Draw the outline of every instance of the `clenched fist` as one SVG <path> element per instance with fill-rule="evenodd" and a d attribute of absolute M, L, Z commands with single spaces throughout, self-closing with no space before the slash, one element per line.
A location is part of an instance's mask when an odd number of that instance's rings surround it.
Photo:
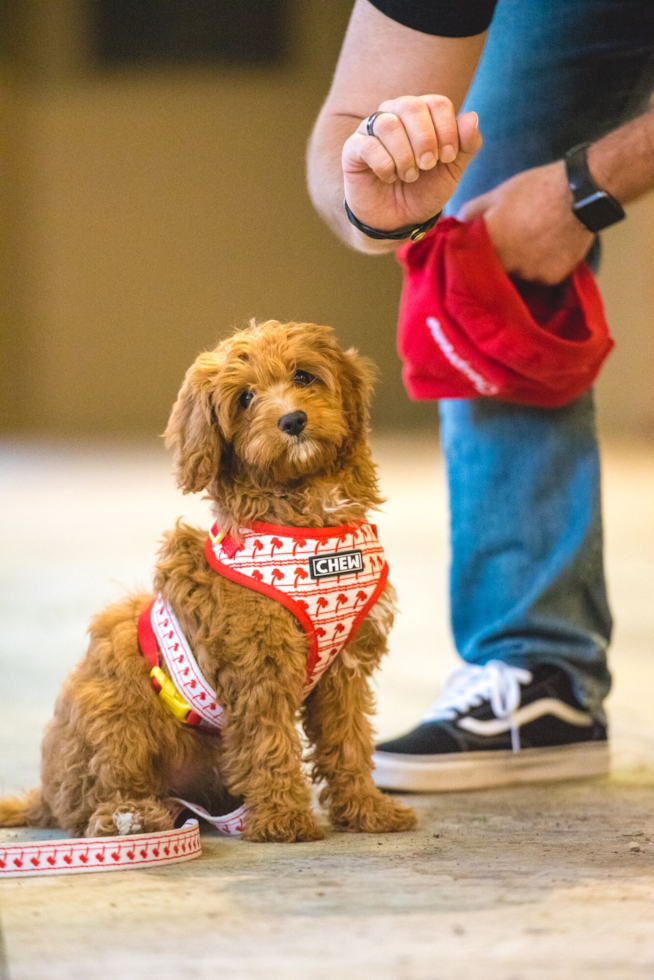
<path fill-rule="evenodd" d="M 361 222 L 381 230 L 394 230 L 405 226 L 421 224 L 440 211 L 452 195 L 466 167 L 482 144 L 476 112 L 467 112 L 456 118 L 452 101 L 441 95 L 426 95 L 421 97 L 406 96 L 382 102 L 373 126 L 374 136 L 368 135 L 365 118 L 343 146 L 342 158 L 345 198 L 352 211 Z"/>

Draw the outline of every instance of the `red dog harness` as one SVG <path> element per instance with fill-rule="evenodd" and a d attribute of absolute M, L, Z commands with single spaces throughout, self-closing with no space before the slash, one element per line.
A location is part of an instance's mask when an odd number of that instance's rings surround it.
<path fill-rule="evenodd" d="M 311 691 L 336 657 L 355 634 L 360 624 L 377 601 L 387 581 L 388 569 L 375 525 L 362 523 L 331 528 L 309 529 L 257 523 L 241 532 L 242 543 L 238 544 L 230 537 L 221 535 L 215 524 L 206 540 L 205 553 L 209 563 L 220 575 L 278 601 L 293 613 L 305 629 L 309 643 L 305 696 Z M 173 713 L 187 724 L 215 731 L 221 729 L 223 709 L 217 704 L 215 692 L 203 676 L 174 613 L 161 597 L 156 597 L 140 614 L 138 629 L 140 646 L 150 665 L 153 685 Z M 160 656 L 165 662 L 175 688 L 160 667 Z"/>
<path fill-rule="evenodd" d="M 375 526 L 368 523 L 316 529 L 296 528 L 257 523 L 242 532 L 242 544 L 238 545 L 229 537 L 221 537 L 215 524 L 206 542 L 205 553 L 210 565 L 221 575 L 278 601 L 293 613 L 305 629 L 309 643 L 305 695 L 309 693 L 332 662 L 354 635 L 360 624 L 379 598 L 387 580 L 388 568 Z"/>
<path fill-rule="evenodd" d="M 309 529 L 256 523 L 241 532 L 242 544 L 220 534 L 215 524 L 206 542 L 205 551 L 209 564 L 221 575 L 278 601 L 294 614 L 306 632 L 309 646 L 304 694 L 308 694 L 350 640 L 381 594 L 387 581 L 388 569 L 375 525 L 362 523 L 331 528 Z M 139 644 L 150 666 L 153 686 L 169 710 L 182 722 L 208 733 L 219 733 L 224 721 L 223 709 L 218 703 L 215 691 L 203 676 L 174 613 L 160 595 L 142 610 L 138 625 Z M 241 833 L 245 807 L 221 817 L 212 817 L 202 808 L 183 800 L 174 800 L 167 803 L 191 809 L 226 834 L 237 836 Z M 164 661 L 170 677 L 161 669 L 160 660 Z"/>

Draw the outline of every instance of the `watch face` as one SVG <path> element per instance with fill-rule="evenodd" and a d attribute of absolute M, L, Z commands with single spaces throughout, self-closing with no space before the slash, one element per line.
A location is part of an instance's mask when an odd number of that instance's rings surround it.
<path fill-rule="evenodd" d="M 597 232 L 610 225 L 622 219 L 625 215 L 623 209 L 617 201 L 604 191 L 597 192 L 579 201 L 572 206 L 575 214 L 590 231 Z"/>

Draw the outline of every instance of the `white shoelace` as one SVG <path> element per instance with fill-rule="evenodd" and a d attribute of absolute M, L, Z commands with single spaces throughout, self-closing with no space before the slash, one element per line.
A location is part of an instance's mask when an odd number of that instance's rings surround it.
<path fill-rule="evenodd" d="M 487 699 L 496 718 L 511 721 L 514 713 L 520 704 L 521 696 L 520 685 L 530 683 L 534 677 L 528 670 L 511 666 L 501 661 L 493 660 L 483 666 L 467 665 L 457 669 L 448 677 L 442 693 L 423 718 L 423 722 L 442 720 L 454 720 L 458 714 L 480 705 Z M 520 749 L 519 729 L 511 723 L 511 741 L 513 751 L 517 753 Z"/>

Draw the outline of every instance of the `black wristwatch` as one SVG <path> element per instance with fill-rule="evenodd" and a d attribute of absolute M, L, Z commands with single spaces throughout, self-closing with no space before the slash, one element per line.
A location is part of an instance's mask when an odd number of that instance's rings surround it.
<path fill-rule="evenodd" d="M 588 230 L 595 233 L 625 218 L 625 211 L 617 200 L 607 192 L 599 189 L 591 176 L 587 161 L 587 150 L 591 143 L 586 142 L 578 145 L 569 150 L 564 156 L 568 182 L 573 198 L 572 211 L 578 219 Z"/>

